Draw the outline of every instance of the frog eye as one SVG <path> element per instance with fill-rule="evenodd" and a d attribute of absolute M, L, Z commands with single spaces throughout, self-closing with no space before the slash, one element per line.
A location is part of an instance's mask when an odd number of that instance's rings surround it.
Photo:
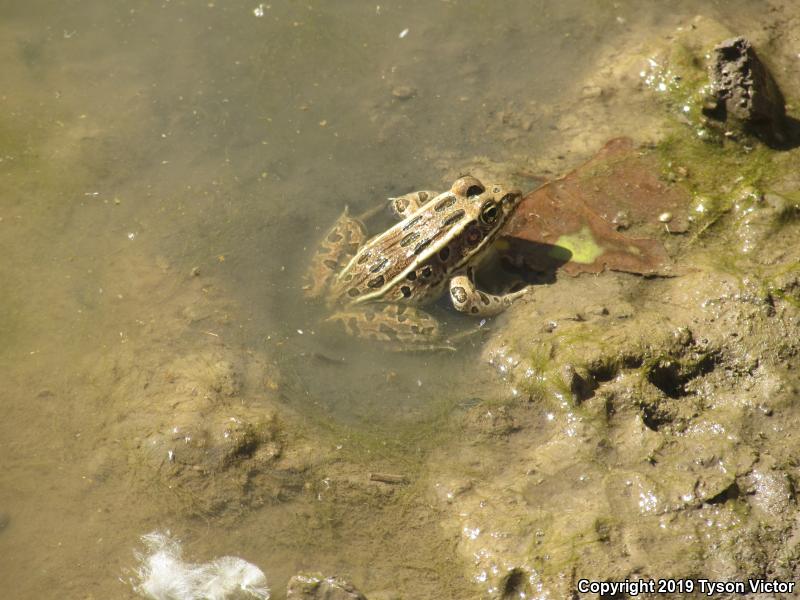
<path fill-rule="evenodd" d="M 499 209 L 498 204 L 492 201 L 488 201 L 482 206 L 480 214 L 480 220 L 487 225 L 491 225 L 494 224 L 498 217 L 499 213 Z"/>

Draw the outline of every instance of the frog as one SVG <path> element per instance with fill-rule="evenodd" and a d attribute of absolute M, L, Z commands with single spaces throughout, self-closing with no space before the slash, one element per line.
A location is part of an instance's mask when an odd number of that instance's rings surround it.
<path fill-rule="evenodd" d="M 324 321 L 340 323 L 347 334 L 383 342 L 394 350 L 454 349 L 452 342 L 444 337 L 440 322 L 422 307 L 437 301 L 448 289 L 452 306 L 461 313 L 484 318 L 499 314 L 528 292 L 528 288 L 497 295 L 479 290 L 475 283 L 475 273 L 504 225 L 519 204 L 522 196 L 520 191 L 501 184 L 485 185 L 470 174 L 458 178 L 445 193 L 423 190 L 389 199 L 389 209 L 398 222 L 370 239 L 362 219 L 350 215 L 348 207 L 325 234 L 310 262 L 303 291 L 307 298 L 324 301 L 331 313 Z"/>

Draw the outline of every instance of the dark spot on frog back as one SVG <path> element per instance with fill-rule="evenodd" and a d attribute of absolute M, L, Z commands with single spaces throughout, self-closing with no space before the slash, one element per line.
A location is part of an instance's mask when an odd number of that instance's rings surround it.
<path fill-rule="evenodd" d="M 367 282 L 367 286 L 373 289 L 379 288 L 384 285 L 385 279 L 383 275 L 380 275 L 372 279 Z"/>
<path fill-rule="evenodd" d="M 421 254 L 431 243 L 433 240 L 429 238 L 418 243 L 415 247 L 413 251 L 414 254 L 417 255 Z"/>
<path fill-rule="evenodd" d="M 441 224 L 445 227 L 449 227 L 461 220 L 465 216 L 466 212 L 462 209 L 458 209 L 446 218 Z"/>
<path fill-rule="evenodd" d="M 422 218 L 422 215 L 417 215 L 406 223 L 403 227 L 403 231 L 405 231 L 411 228 L 417 224 Z"/>
<path fill-rule="evenodd" d="M 434 209 L 436 212 L 440 212 L 453 205 L 456 201 L 456 197 L 454 195 L 450 195 L 435 204 Z"/>
<path fill-rule="evenodd" d="M 406 247 L 415 241 L 420 237 L 420 233 L 415 231 L 408 234 L 401 239 L 400 244 L 401 247 Z"/>
<path fill-rule="evenodd" d="M 388 257 L 384 257 L 374 263 L 370 268 L 370 273 L 377 273 L 381 271 L 386 265 L 389 261 Z"/>

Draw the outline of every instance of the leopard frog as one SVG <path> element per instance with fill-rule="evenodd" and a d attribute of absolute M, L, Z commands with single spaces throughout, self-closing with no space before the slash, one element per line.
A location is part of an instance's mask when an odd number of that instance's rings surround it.
<path fill-rule="evenodd" d="M 420 349 L 453 348 L 443 337 L 437 320 L 419 307 L 437 300 L 448 286 L 452 303 L 457 310 L 476 316 L 488 316 L 500 313 L 526 290 L 498 296 L 477 290 L 474 283 L 473 271 L 521 199 L 521 192 L 499 185 L 484 186 L 476 177 L 460 177 L 445 193 L 421 191 L 390 199 L 390 209 L 400 221 L 385 231 L 369 239 L 362 222 L 345 211 L 327 233 L 311 261 L 304 290 L 307 297 L 325 300 L 333 314 L 326 320 L 340 322 L 349 334 L 387 342 L 394 349 Z"/>

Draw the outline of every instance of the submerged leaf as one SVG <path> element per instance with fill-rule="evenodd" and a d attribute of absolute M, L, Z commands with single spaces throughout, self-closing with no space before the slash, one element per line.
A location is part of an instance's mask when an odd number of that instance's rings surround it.
<path fill-rule="evenodd" d="M 585 272 L 597 273 L 607 269 L 647 275 L 675 275 L 664 246 L 653 237 L 667 231 L 680 234 L 688 228 L 687 212 L 690 196 L 683 188 L 660 181 L 658 158 L 651 153 L 639 151 L 627 137 L 611 140 L 591 161 L 562 178 L 539 187 L 525 197 L 505 230 L 503 239 L 499 246 L 505 258 L 516 265 L 539 272 L 553 271 L 559 268 L 571 276 Z M 630 230 L 622 234 L 618 229 Z"/>

